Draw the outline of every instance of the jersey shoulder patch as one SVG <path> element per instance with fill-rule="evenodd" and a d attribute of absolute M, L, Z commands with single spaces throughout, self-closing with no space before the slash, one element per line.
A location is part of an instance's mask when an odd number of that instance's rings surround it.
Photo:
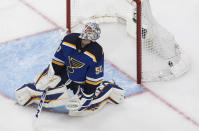
<path fill-rule="evenodd" d="M 99 62 L 102 58 L 104 53 L 103 54 L 103 49 L 97 42 L 93 42 L 90 44 L 89 45 L 85 51 L 85 53 L 89 55 L 95 59 L 95 62 Z"/>
<path fill-rule="evenodd" d="M 76 44 L 79 43 L 80 40 L 79 37 L 80 34 L 78 33 L 73 33 L 66 35 L 62 41 L 62 44 L 69 47 L 76 49 Z"/>
<path fill-rule="evenodd" d="M 79 35 L 81 34 L 77 33 L 72 33 L 67 35 L 66 35 L 63 40 L 63 42 L 68 42 L 74 44 L 76 44 L 73 42 L 75 42 L 79 39 Z"/>

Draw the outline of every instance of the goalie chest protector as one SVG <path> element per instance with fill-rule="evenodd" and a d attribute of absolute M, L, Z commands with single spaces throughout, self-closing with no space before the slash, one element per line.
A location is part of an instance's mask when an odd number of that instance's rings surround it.
<path fill-rule="evenodd" d="M 92 42 L 84 47 L 83 49 L 81 46 L 81 40 L 79 37 L 80 34 L 78 33 L 72 33 L 66 36 L 65 36 L 60 46 L 57 50 L 55 54 L 55 58 L 59 60 L 59 62 L 65 65 L 68 73 L 69 78 L 73 81 L 79 83 L 84 83 L 87 77 L 88 78 L 92 79 L 95 81 L 96 79 L 100 79 L 103 77 L 104 59 L 104 55 L 102 47 L 96 42 Z"/>

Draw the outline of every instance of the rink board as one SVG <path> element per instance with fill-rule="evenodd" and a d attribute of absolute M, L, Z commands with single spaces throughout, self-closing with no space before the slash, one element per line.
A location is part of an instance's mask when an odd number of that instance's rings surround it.
<path fill-rule="evenodd" d="M 0 82 L 0 93 L 10 98 L 15 99 L 15 90 L 24 84 L 27 83 L 33 82 L 34 78 L 42 72 L 48 65 L 50 63 L 53 56 L 61 41 L 62 37 L 60 34 L 61 33 L 60 29 L 55 31 L 53 31 L 29 37 L 19 40 L 5 44 L 0 46 L 0 74 L 1 77 Z M 125 97 L 126 96 L 132 95 L 143 91 L 143 89 L 137 86 L 135 81 L 123 73 L 106 61 L 105 60 L 104 76 L 104 80 L 112 81 L 113 80 L 120 86 L 124 88 L 126 91 Z M 54 111 L 61 111 L 65 112 L 65 109 L 61 108 L 58 108 Z"/>

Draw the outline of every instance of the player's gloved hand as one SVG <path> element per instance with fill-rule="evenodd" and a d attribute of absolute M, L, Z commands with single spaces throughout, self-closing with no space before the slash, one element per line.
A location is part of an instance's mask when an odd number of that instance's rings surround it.
<path fill-rule="evenodd" d="M 85 94 L 82 89 L 82 87 L 77 94 L 78 95 L 74 95 L 73 98 L 70 99 L 66 105 L 66 108 L 71 111 L 81 111 L 87 108 L 90 104 L 93 99 L 94 95 L 94 93 L 92 94 Z"/>

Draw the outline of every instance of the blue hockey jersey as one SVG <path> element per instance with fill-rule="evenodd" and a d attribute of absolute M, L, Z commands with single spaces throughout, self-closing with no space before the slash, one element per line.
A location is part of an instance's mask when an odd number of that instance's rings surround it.
<path fill-rule="evenodd" d="M 55 72 L 56 73 L 60 71 L 66 71 L 67 73 L 68 78 L 72 80 L 73 82 L 78 83 L 82 85 L 85 91 L 85 93 L 92 93 L 95 91 L 96 87 L 100 85 L 102 81 L 104 73 L 104 55 L 102 47 L 96 42 L 92 42 L 84 47 L 83 49 L 81 46 L 81 40 L 79 37 L 80 33 L 72 33 L 66 36 L 65 36 L 62 42 L 56 52 L 52 61 L 53 64 L 55 69 L 54 68 Z"/>

